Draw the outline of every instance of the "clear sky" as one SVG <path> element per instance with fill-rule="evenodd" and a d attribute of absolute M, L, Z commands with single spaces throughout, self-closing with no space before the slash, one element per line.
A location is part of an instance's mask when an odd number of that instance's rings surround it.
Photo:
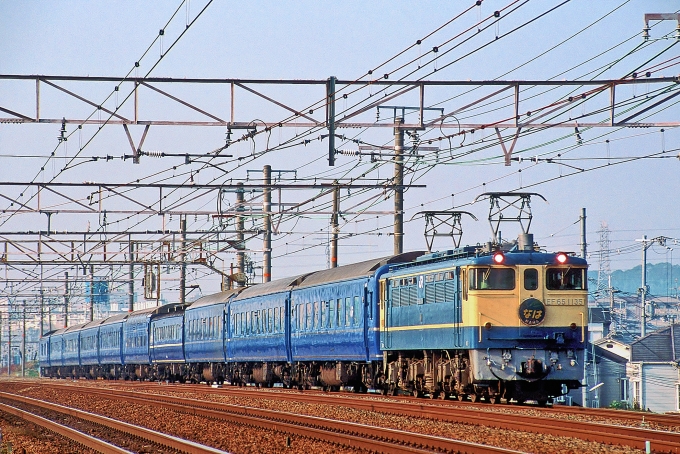
<path fill-rule="evenodd" d="M 668 0 L 592 1 L 486 0 L 476 7 L 473 1 L 213 2 L 195 0 L 183 3 L 178 0 L 158 2 L 0 1 L 0 74 L 96 76 L 148 75 L 152 77 L 197 78 L 311 79 L 371 80 L 365 73 L 397 55 L 375 73 L 408 80 L 559 80 L 622 79 L 637 71 L 650 71 L 652 77 L 680 75 L 680 49 L 673 21 L 655 22 L 648 41 L 642 39 L 644 13 L 678 13 L 678 2 Z M 597 269 L 601 222 L 611 230 L 611 269 L 628 269 L 641 262 L 638 238 L 664 236 L 680 239 L 680 158 L 680 132 L 677 127 L 621 128 L 570 128 L 523 129 L 513 153 L 526 159 L 505 167 L 497 138 L 492 128 L 428 144 L 441 150 L 407 162 L 406 180 L 428 187 L 409 189 L 405 195 L 405 250 L 424 249 L 424 222 L 418 211 L 460 209 L 474 213 L 480 221 L 463 220 L 463 244 L 489 241 L 488 202 L 470 203 L 482 192 L 523 190 L 542 194 L 549 203 L 534 198 L 531 230 L 540 244 L 552 250 L 580 251 L 580 208 L 586 208 L 591 269 Z M 0 124 L 0 181 L 128 182 L 141 177 L 150 182 L 185 181 L 193 175 L 201 183 L 243 181 L 267 163 L 277 170 L 298 170 L 298 182 L 353 177 L 357 182 L 383 180 L 392 174 L 392 163 L 338 155 L 335 168 L 328 168 L 326 131 L 285 128 L 228 147 L 234 158 L 220 160 L 219 169 L 172 158 L 144 158 L 139 166 L 123 160 L 87 162 L 60 172 L 70 157 L 120 156 L 131 151 L 121 127 L 67 126 L 70 142 L 58 144 L 59 125 Z M 329 216 L 306 213 L 283 221 L 273 240 L 274 278 L 327 267 Z M 342 233 L 357 235 L 340 241 L 340 265 L 392 253 L 391 215 L 345 216 L 341 223 Z M 143 148 L 168 153 L 206 153 L 225 145 L 224 127 L 189 128 L 160 126 L 151 128 Z M 678 92 L 674 84 L 642 84 L 617 90 L 619 120 Z M 165 90 L 223 118 L 230 118 L 228 87 L 162 86 Z M 520 112 L 537 111 L 593 87 L 526 87 L 521 96 Z M 33 115 L 35 110 L 35 83 L 0 80 L 0 107 Z M 466 89 L 446 87 L 428 90 L 425 104 L 451 112 L 498 89 L 491 86 L 465 94 Z M 85 118 L 92 109 L 42 84 L 43 117 Z M 278 121 L 288 116 L 281 109 L 239 91 L 236 106 L 237 121 Z M 479 108 L 445 120 L 446 124 L 498 121 L 507 117 L 513 99 L 495 97 Z M 555 120 L 577 126 L 578 117 L 602 109 L 581 122 L 606 122 L 609 92 L 555 114 Z M 324 97 L 323 87 L 311 88 L 268 86 L 262 92 L 300 110 Z M 141 95 L 147 117 L 190 120 L 197 114 L 147 91 Z M 342 209 L 356 210 L 390 211 L 392 200 L 375 191 L 343 194 Z M 680 122 L 680 97 L 674 97 L 635 118 L 645 122 Z M 394 132 L 386 128 L 338 129 L 339 133 L 376 145 L 391 145 Z M 60 214 L 52 219 L 57 229 L 95 229 L 102 218 Z M 1 216 L 0 232 L 21 230 L 46 222 L 44 217 Z M 99 103 L 113 91 L 113 82 L 84 86 L 62 84 Z M 649 252 L 650 262 L 680 261 L 680 243 L 652 247 Z M 120 220 L 109 228 L 160 228 L 160 220 L 132 216 Z M 337 103 L 340 111 L 379 92 L 378 88 L 366 88 Z M 434 127 L 418 133 L 423 140 L 436 139 L 459 130 Z M 283 202 L 306 201 L 317 192 L 286 191 Z M 296 134 L 311 140 L 310 144 L 275 149 Z M 190 228 L 209 229 L 214 223 L 208 216 L 190 219 Z M 301 208 L 328 212 L 329 196 Z M 204 200 L 185 206 L 197 210 L 215 209 L 216 200 Z M 255 265 L 261 264 L 261 241 L 249 241 Z M 124 101 L 127 92 L 122 90 L 105 101 L 109 108 Z M 412 93 L 388 104 L 414 105 L 418 98 Z M 514 226 L 503 227 L 503 237 L 513 239 L 518 232 Z M 376 121 L 374 108 L 356 121 Z M 356 150 L 356 143 L 339 141 L 338 148 Z M 449 249 L 452 244 L 441 239 L 434 246 Z M 439 50 L 436 62 L 430 61 L 435 45 Z M 141 136 L 142 128 L 132 127 L 134 137 Z M 177 229 L 177 217 L 165 221 Z M 499 20 L 485 19 L 499 10 Z M 120 111 L 131 113 L 130 101 Z M 211 283 L 203 293 L 216 290 Z"/>

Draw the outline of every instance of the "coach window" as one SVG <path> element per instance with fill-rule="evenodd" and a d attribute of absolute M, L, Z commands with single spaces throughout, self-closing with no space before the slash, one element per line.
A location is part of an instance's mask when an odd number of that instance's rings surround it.
<path fill-rule="evenodd" d="M 361 308 L 360 304 L 362 299 L 358 296 L 354 296 L 354 326 L 359 326 Z"/>
<path fill-rule="evenodd" d="M 335 301 L 331 300 L 329 301 L 328 302 L 328 327 L 331 328 L 335 327 Z"/>
<path fill-rule="evenodd" d="M 327 327 L 327 319 L 328 311 L 327 304 L 323 299 L 320 303 L 320 329 L 323 329 Z"/>
<path fill-rule="evenodd" d="M 319 303 L 320 302 L 316 301 L 312 303 L 313 312 L 312 313 L 312 330 L 316 330 L 320 327 L 319 323 L 320 309 Z"/>
<path fill-rule="evenodd" d="M 347 297 L 346 299 L 345 297 L 345 326 L 349 326 L 352 322 L 352 318 L 354 314 L 352 314 L 352 302 L 351 298 Z"/>
<path fill-rule="evenodd" d="M 524 288 L 527 290 L 536 290 L 538 287 L 538 269 L 529 268 L 524 270 Z"/>

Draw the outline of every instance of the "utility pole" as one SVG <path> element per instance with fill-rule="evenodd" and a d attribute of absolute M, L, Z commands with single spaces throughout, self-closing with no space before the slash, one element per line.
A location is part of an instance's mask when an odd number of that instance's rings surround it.
<path fill-rule="evenodd" d="M 641 338 L 646 335 L 646 320 L 648 316 L 646 309 L 646 296 L 648 289 L 646 282 L 646 271 L 647 249 L 655 243 L 657 243 L 662 246 L 666 246 L 667 237 L 661 236 L 648 240 L 645 234 L 642 239 L 636 241 L 642 242 L 642 285 L 639 290 L 641 295 Z"/>
<path fill-rule="evenodd" d="M 646 275 L 647 245 L 647 237 L 648 236 L 644 235 L 642 241 L 642 285 L 640 289 L 641 297 L 641 337 L 644 337 L 646 334 L 646 320 L 647 316 L 646 311 L 646 291 L 647 293 Z"/>
<path fill-rule="evenodd" d="M 586 209 L 585 207 L 581 209 L 580 223 L 581 229 L 581 257 L 586 259 L 587 252 L 586 231 Z"/>
<path fill-rule="evenodd" d="M 186 216 L 180 216 L 180 229 L 181 233 L 180 250 L 180 271 L 179 294 L 179 301 L 181 304 L 185 304 L 186 294 L 186 232 L 187 228 L 186 221 Z"/>
<path fill-rule="evenodd" d="M 330 268 L 336 268 L 338 265 L 338 245 L 339 223 L 339 195 L 340 189 L 337 185 L 333 191 L 333 205 L 331 219 L 331 249 Z"/>
<path fill-rule="evenodd" d="M 264 182 L 263 195 L 264 234 L 263 243 L 263 282 L 271 282 L 271 196 L 271 166 L 266 164 L 263 168 L 263 178 Z"/>
<path fill-rule="evenodd" d="M 25 377 L 25 373 L 26 351 L 26 301 L 24 298 L 23 302 L 22 315 L 22 345 L 21 372 L 22 377 Z"/>
<path fill-rule="evenodd" d="M 242 277 L 245 272 L 245 255 L 244 251 L 245 247 L 245 240 L 244 236 L 245 224 L 245 217 L 241 214 L 237 214 L 236 219 L 236 228 L 237 232 L 236 237 L 236 261 L 237 271 Z M 244 195 L 243 182 L 237 184 L 238 188 L 236 194 L 236 212 L 242 212 L 245 210 L 244 205 Z M 238 279 L 238 287 L 243 287 L 245 284 L 244 280 Z"/>
<path fill-rule="evenodd" d="M 394 255 L 403 253 L 403 156 L 404 132 L 400 127 L 404 120 L 403 117 L 395 118 L 394 138 L 395 142 L 394 147 L 395 154 L 394 159 L 395 164 L 394 171 L 394 183 L 395 187 L 394 208 Z"/>
<path fill-rule="evenodd" d="M 39 290 L 40 298 L 40 336 L 42 337 L 44 334 L 44 299 L 43 276 L 43 265 L 41 262 L 40 267 L 40 286 Z"/>
<path fill-rule="evenodd" d="M 94 315 L 93 317 L 94 311 L 94 266 L 90 264 L 90 287 L 89 310 L 89 321 L 93 321 L 94 319 Z"/>
<path fill-rule="evenodd" d="M 64 272 L 65 277 L 64 286 L 65 284 L 64 293 L 64 327 L 68 327 L 68 317 L 69 295 L 69 282 L 68 278 L 69 278 L 68 272 Z"/>
<path fill-rule="evenodd" d="M 11 301 L 9 301 L 8 308 L 8 367 L 7 369 L 9 377 L 11 374 L 12 348 L 11 329 Z"/>
<path fill-rule="evenodd" d="M 135 257 L 134 252 L 134 244 L 132 240 L 132 236 L 130 234 L 128 239 L 129 259 L 129 293 L 128 308 L 128 312 L 133 312 L 134 308 L 134 261 Z"/>

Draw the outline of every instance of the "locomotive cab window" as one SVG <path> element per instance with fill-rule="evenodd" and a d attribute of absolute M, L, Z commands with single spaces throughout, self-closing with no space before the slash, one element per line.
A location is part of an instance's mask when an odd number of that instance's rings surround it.
<path fill-rule="evenodd" d="M 524 270 L 524 288 L 527 290 L 536 290 L 538 287 L 538 270 L 533 268 L 529 268 Z"/>
<path fill-rule="evenodd" d="M 515 288 L 515 270 L 511 268 L 497 268 L 486 267 L 482 268 L 470 268 L 469 273 L 469 288 L 472 290 L 511 290 Z"/>
<path fill-rule="evenodd" d="M 585 290 L 586 280 L 584 279 L 585 269 L 581 268 L 573 268 L 548 268 L 546 275 L 546 287 L 550 290 Z"/>

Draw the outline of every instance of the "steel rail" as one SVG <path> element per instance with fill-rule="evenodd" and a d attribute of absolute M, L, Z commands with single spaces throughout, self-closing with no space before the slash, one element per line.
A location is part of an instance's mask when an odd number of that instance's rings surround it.
<path fill-rule="evenodd" d="M 79 392 L 111 399 L 123 399 L 127 402 L 134 402 L 144 405 L 154 405 L 180 412 L 208 418 L 227 421 L 238 424 L 247 424 L 267 430 L 274 430 L 301 436 L 314 438 L 329 442 L 351 447 L 389 453 L 429 453 L 433 450 L 461 453 L 519 453 L 519 451 L 447 438 L 324 418 L 258 408 L 163 395 L 82 387 L 75 385 L 68 388 L 78 388 Z"/>
<path fill-rule="evenodd" d="M 250 390 L 223 388 L 219 389 L 204 388 L 200 391 L 262 398 L 283 399 L 313 404 L 346 405 L 352 408 L 449 422 L 475 424 L 511 430 L 571 437 L 606 444 L 621 444 L 644 450 L 647 441 L 651 442 L 652 450 L 664 452 L 680 453 L 680 433 L 628 426 L 589 422 L 524 415 L 514 413 L 510 414 L 466 408 L 458 408 L 458 403 L 451 405 L 442 404 L 436 405 L 417 402 L 389 401 L 351 397 L 346 395 L 312 394 L 305 394 L 297 392 L 270 392 L 260 389 L 255 392 Z M 178 389 L 187 388 L 178 385 Z M 680 419 L 675 419 L 676 424 Z"/>
<path fill-rule="evenodd" d="M 10 393 L 4 392 L 0 392 L 0 397 L 16 401 L 65 414 L 97 424 L 153 442 L 183 452 L 191 454 L 224 454 L 224 451 L 184 439 L 113 419 L 76 409 L 57 404 Z"/>
<path fill-rule="evenodd" d="M 0 411 L 11 414 L 26 421 L 46 429 L 52 432 L 60 435 L 88 448 L 92 449 L 104 454 L 132 454 L 132 452 L 74 429 L 12 406 L 0 402 Z"/>
<path fill-rule="evenodd" d="M 572 406 L 565 406 L 560 405 L 552 407 L 552 409 L 543 409 L 543 411 L 563 413 L 616 419 L 629 421 L 643 427 L 651 423 L 655 423 L 665 425 L 672 425 L 680 427 L 680 414 L 662 414 L 650 413 L 642 411 L 619 410 L 600 408 L 588 408 Z"/>

